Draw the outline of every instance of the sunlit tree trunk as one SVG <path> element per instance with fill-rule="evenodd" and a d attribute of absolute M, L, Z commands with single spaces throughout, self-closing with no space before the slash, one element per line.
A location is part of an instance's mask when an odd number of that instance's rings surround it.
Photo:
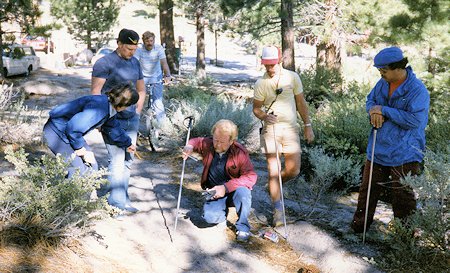
<path fill-rule="evenodd" d="M 201 80 L 202 79 L 206 77 L 206 73 L 205 66 L 206 68 L 205 57 L 205 37 L 204 28 L 203 1 L 201 0 L 197 2 L 195 14 L 196 14 L 196 25 L 197 47 L 196 70 L 197 78 L 198 76 Z"/>
<path fill-rule="evenodd" d="M 2 40 L 3 32 L 1 26 L 1 21 L 0 23 L 0 56 L 3 56 L 3 38 Z M 3 59 L 4 58 L 0 57 L 0 76 L 1 76 L 0 78 L 5 78 L 3 67 Z"/>
<path fill-rule="evenodd" d="M 178 73 L 178 61 L 176 57 L 175 46 L 174 32 L 173 19 L 173 6 L 174 8 L 173 0 L 160 0 L 159 6 L 160 22 L 160 30 L 161 44 L 165 45 L 167 61 L 172 74 Z"/>
<path fill-rule="evenodd" d="M 280 15 L 281 21 L 282 50 L 283 60 L 283 67 L 290 70 L 295 71 L 295 62 L 294 39 L 294 33 L 293 10 L 293 0 L 281 0 L 281 11 Z"/>
<path fill-rule="evenodd" d="M 328 0 L 324 3 L 326 4 L 327 10 L 325 17 L 326 27 L 330 27 L 329 31 L 330 35 L 323 38 L 317 46 L 317 65 L 320 66 L 328 68 L 326 69 L 335 70 L 340 72 L 342 63 L 343 43 L 342 39 L 340 35 L 338 23 L 338 9 L 337 5 L 336 0 Z"/>

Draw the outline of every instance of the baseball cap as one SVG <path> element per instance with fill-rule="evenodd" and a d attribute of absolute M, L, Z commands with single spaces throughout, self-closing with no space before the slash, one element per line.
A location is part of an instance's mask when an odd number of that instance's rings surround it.
<path fill-rule="evenodd" d="M 389 64 L 401 61 L 404 57 L 401 49 L 397 47 L 387 47 L 389 48 L 385 48 L 382 50 L 375 56 L 374 61 L 374 66 L 377 68 L 383 68 L 389 65 Z"/>
<path fill-rule="evenodd" d="M 121 43 L 126 44 L 137 45 L 139 40 L 139 36 L 135 31 L 123 28 L 119 33 L 119 37 L 118 35 L 117 41 L 120 41 Z"/>
<path fill-rule="evenodd" d="M 278 64 L 280 60 L 280 56 L 281 54 L 280 49 L 274 46 L 266 46 L 268 47 L 264 47 L 262 51 L 261 64 L 265 65 L 266 64 Z"/>

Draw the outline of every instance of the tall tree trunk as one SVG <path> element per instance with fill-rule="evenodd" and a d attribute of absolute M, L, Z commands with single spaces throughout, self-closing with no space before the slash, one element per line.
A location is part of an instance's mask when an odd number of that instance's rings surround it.
<path fill-rule="evenodd" d="M 326 10 L 325 20 L 331 29 L 330 33 L 331 33 L 330 37 L 325 37 L 317 46 L 317 65 L 320 66 L 328 68 L 326 69 L 335 70 L 340 73 L 342 63 L 342 57 L 343 51 L 342 40 L 340 36 L 337 16 L 338 16 L 338 5 L 335 0 L 327 0 L 326 3 L 327 12 Z"/>
<path fill-rule="evenodd" d="M 428 61 L 427 68 L 427 72 L 428 72 L 433 75 L 435 75 L 436 69 L 435 69 L 436 67 L 432 60 L 433 53 L 433 49 L 430 45 L 428 49 L 428 54 L 427 63 Z"/>
<path fill-rule="evenodd" d="M 280 13 L 281 23 L 282 47 L 283 67 L 290 70 L 295 71 L 295 62 L 294 39 L 294 34 L 293 11 L 293 0 L 281 0 L 281 15 Z"/>
<path fill-rule="evenodd" d="M 205 55 L 205 40 L 204 25 L 203 6 L 203 2 L 204 1 L 200 0 L 196 8 L 196 26 L 197 46 L 196 69 L 196 73 L 198 78 L 202 79 L 206 78 L 206 73 L 205 66 L 206 68 Z"/>
<path fill-rule="evenodd" d="M 161 45 L 165 45 L 167 61 L 170 69 L 171 73 L 174 74 L 178 73 L 178 61 L 176 57 L 173 20 L 173 6 L 174 8 L 173 0 L 160 0 L 159 6 L 160 24 L 160 29 Z"/>
<path fill-rule="evenodd" d="M 88 27 L 87 32 L 87 49 L 91 50 L 92 46 L 91 31 Z M 48 47 L 50 47 L 50 42 L 49 45 Z"/>
<path fill-rule="evenodd" d="M 4 79 L 5 78 L 3 66 L 3 58 L 1 56 L 3 56 L 3 32 L 1 26 L 1 22 L 0 24 L 0 76 L 1 76 L 0 78 Z"/>

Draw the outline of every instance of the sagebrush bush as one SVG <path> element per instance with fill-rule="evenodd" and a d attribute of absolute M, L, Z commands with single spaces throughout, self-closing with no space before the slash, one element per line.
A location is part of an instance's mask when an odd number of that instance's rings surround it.
<path fill-rule="evenodd" d="M 191 132 L 191 137 L 205 136 L 209 136 L 213 125 L 220 119 L 228 119 L 233 121 L 239 128 L 239 140 L 243 142 L 248 141 L 248 137 L 254 129 L 257 123 L 252 111 L 252 106 L 244 100 L 237 100 L 224 94 L 218 95 L 209 95 L 205 96 L 206 93 L 200 89 L 194 88 L 183 88 L 179 89 L 172 89 L 170 96 L 171 98 L 167 107 L 167 114 L 171 124 L 165 129 L 165 133 L 169 135 L 171 140 L 167 145 L 184 145 L 187 129 L 187 124 L 186 117 L 190 116 L 194 117 L 194 123 Z M 189 95 L 185 94 L 187 89 L 190 93 Z"/>
<path fill-rule="evenodd" d="M 336 157 L 326 154 L 324 150 L 320 147 L 314 147 L 303 152 L 303 156 L 306 157 L 311 169 L 306 176 L 304 180 L 300 178 L 300 183 L 294 184 L 288 187 L 287 196 L 296 199 L 305 198 L 311 207 L 308 216 L 313 214 L 318 203 L 322 201 L 326 197 L 337 193 L 344 192 L 348 189 L 357 185 L 360 181 L 360 168 L 358 164 L 354 162 L 351 158 L 347 158 L 342 156 Z"/>
<path fill-rule="evenodd" d="M 318 67 L 309 69 L 299 73 L 302 81 L 305 97 L 306 100 L 316 108 L 320 106 L 323 102 L 328 100 L 332 98 L 336 92 L 341 92 L 343 81 L 341 74 L 337 71 L 331 70 L 320 66 Z"/>
<path fill-rule="evenodd" d="M 62 236 L 72 229 L 82 230 L 92 219 L 100 215 L 93 212 L 108 208 L 105 199 L 90 200 L 90 194 L 102 183 L 108 182 L 101 177 L 105 174 L 104 170 L 87 174 L 83 176 L 77 174 L 70 178 L 66 178 L 68 163 L 60 156 L 52 157 L 45 155 L 37 162 L 29 162 L 23 149 L 14 152 L 10 146 L 5 149 L 6 159 L 15 166 L 16 175 L 0 177 L 0 220 L 7 225 L 17 219 L 23 219 L 24 226 L 33 219 L 39 219 L 40 225 L 45 227 L 45 236 L 50 237 Z"/>
<path fill-rule="evenodd" d="M 325 190 L 331 191 L 336 190 L 345 192 L 349 188 L 358 185 L 360 181 L 360 166 L 350 158 L 342 156 L 335 156 L 328 154 L 320 147 L 316 147 L 308 150 L 308 161 L 312 167 L 313 173 L 309 178 L 310 183 Z"/>
<path fill-rule="evenodd" d="M 30 109 L 24 105 L 25 96 L 18 91 L 14 89 L 12 84 L 9 86 L 5 84 L 0 84 L 0 126 L 3 130 L 0 130 L 0 143 L 17 144 L 27 144 L 39 140 L 43 124 L 43 116 L 42 111 Z"/>
<path fill-rule="evenodd" d="M 406 225 L 397 219 L 392 222 L 390 228 L 386 242 L 389 247 L 388 251 L 383 256 L 381 265 L 391 272 L 446 272 L 448 269 L 448 262 L 450 258 L 449 238 L 450 234 L 449 215 L 450 197 L 450 158 L 449 153 L 436 153 L 428 151 L 425 157 L 424 173 L 419 176 L 408 176 L 401 182 L 412 187 L 416 193 L 419 206 L 416 212 L 410 216 Z"/>
<path fill-rule="evenodd" d="M 366 152 L 366 148 L 368 141 L 369 132 L 371 128 L 365 108 L 365 103 L 355 103 L 354 98 L 350 96 L 342 95 L 342 97 L 334 101 L 330 101 L 320 107 L 313 116 L 314 127 L 314 131 L 316 135 L 316 143 L 322 146 L 326 151 L 338 156 L 342 155 L 354 157 L 357 160 L 362 160 Z"/>
<path fill-rule="evenodd" d="M 175 86 L 170 86 L 165 90 L 164 94 L 164 98 L 170 103 L 171 100 L 182 101 L 195 101 L 201 104 L 207 104 L 212 94 L 203 90 L 202 89 L 192 85 L 179 84 Z"/>
<path fill-rule="evenodd" d="M 6 84 L 1 84 L 0 87 L 0 111 L 4 110 L 10 107 L 13 101 L 13 98 L 18 96 L 18 91 L 14 91 L 13 86 L 13 84 L 9 85 L 9 86 Z"/>
<path fill-rule="evenodd" d="M 234 122 L 239 129 L 239 133 L 238 138 L 242 141 L 246 141 L 248 136 L 258 123 L 252 112 L 252 106 L 244 101 L 237 101 L 225 95 L 218 96 L 212 97 L 205 111 L 195 125 L 194 124 L 193 136 L 200 136 L 211 135 L 211 128 L 219 119 L 228 119 Z"/>

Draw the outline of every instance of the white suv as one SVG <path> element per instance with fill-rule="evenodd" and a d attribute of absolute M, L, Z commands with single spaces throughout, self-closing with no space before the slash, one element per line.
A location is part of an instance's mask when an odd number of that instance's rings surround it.
<path fill-rule="evenodd" d="M 10 45 L 3 49 L 3 57 L 2 55 L 3 63 L 3 67 L 4 77 L 9 76 L 23 74 L 27 75 L 33 71 L 37 70 L 40 66 L 40 59 L 35 53 L 34 49 L 30 46 L 15 44 Z"/>

